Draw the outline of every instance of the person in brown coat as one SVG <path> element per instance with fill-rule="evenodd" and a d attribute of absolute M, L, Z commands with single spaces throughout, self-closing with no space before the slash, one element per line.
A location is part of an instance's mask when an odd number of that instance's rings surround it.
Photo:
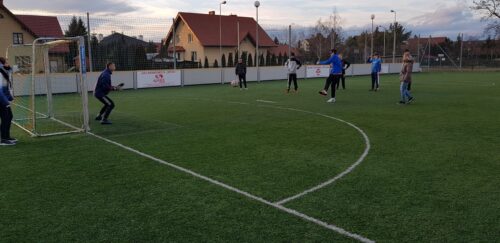
<path fill-rule="evenodd" d="M 401 81 L 400 87 L 401 99 L 399 103 L 400 104 L 408 104 L 414 101 L 414 97 L 413 97 L 408 89 L 409 84 L 411 84 L 412 80 L 413 63 L 414 63 L 413 59 L 410 54 L 409 50 L 405 50 L 403 57 L 403 62 L 402 69 L 400 73 L 400 83 Z"/>

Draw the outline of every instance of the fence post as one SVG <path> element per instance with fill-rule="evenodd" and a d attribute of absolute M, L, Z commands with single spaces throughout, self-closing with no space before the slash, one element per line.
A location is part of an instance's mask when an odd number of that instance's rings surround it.
<path fill-rule="evenodd" d="M 87 12 L 87 27 L 88 31 L 87 32 L 88 44 L 89 62 L 89 71 L 92 72 L 93 72 L 93 60 L 92 55 L 91 38 L 91 34 L 90 21 L 89 12 Z"/>

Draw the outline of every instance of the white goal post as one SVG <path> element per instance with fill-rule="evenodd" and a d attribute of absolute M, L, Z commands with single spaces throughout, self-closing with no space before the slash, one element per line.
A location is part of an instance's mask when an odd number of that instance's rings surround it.
<path fill-rule="evenodd" d="M 11 46 L 7 49 L 7 57 L 12 63 L 17 71 L 12 77 L 12 90 L 15 98 L 13 102 L 14 124 L 33 136 L 50 136 L 89 131 L 88 90 L 86 68 L 87 64 L 85 46 L 85 37 L 40 38 L 34 40 L 32 44 Z"/>

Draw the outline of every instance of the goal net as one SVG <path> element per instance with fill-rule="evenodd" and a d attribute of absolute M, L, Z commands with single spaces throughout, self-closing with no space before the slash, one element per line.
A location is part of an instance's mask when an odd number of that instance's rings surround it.
<path fill-rule="evenodd" d="M 88 87 L 86 81 L 86 71 L 85 42 L 83 37 L 74 37 L 70 38 L 39 38 L 29 45 L 19 45 L 8 47 L 7 56 L 14 68 L 14 72 L 12 76 L 12 91 L 14 95 L 14 99 L 12 107 L 14 115 L 13 123 L 34 136 L 48 136 L 89 131 L 88 104 Z"/>

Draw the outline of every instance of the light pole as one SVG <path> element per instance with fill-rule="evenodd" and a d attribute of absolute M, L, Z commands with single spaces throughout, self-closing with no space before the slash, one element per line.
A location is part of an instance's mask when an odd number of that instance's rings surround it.
<path fill-rule="evenodd" d="M 374 51 L 374 22 L 375 16 L 373 13 L 371 16 L 372 23 L 371 38 L 371 57 L 373 57 Z"/>
<path fill-rule="evenodd" d="M 227 1 L 222 1 L 219 5 L 220 9 L 219 22 L 219 58 L 220 65 L 219 63 L 220 69 L 220 74 L 221 84 L 224 84 L 223 76 L 222 57 L 222 5 L 227 3 Z"/>
<path fill-rule="evenodd" d="M 386 36 L 387 28 L 383 26 L 380 25 L 377 27 L 385 29 L 384 30 L 384 35 L 383 50 L 383 55 L 385 59 L 386 53 Z"/>
<path fill-rule="evenodd" d="M 397 14 L 395 10 L 391 10 L 391 13 L 394 13 L 394 17 L 393 32 L 394 37 L 393 44 L 393 58 L 392 63 L 395 63 L 396 49 L 396 34 L 397 36 L 396 28 L 397 20 L 396 18 Z"/>
<path fill-rule="evenodd" d="M 260 82 L 260 76 L 259 57 L 259 35 L 258 10 L 260 6 L 260 2 L 255 0 L 254 5 L 256 8 L 256 57 L 257 63 L 256 61 L 257 73 L 257 81 Z"/>

